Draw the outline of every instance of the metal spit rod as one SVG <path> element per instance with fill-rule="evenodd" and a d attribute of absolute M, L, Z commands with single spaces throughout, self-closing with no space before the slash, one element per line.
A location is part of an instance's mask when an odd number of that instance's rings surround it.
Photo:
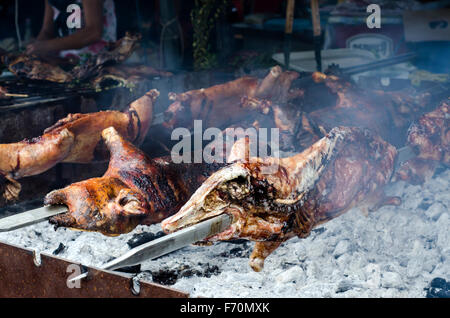
<path fill-rule="evenodd" d="M 361 65 L 359 65 L 343 68 L 341 69 L 343 73 L 347 75 L 351 75 L 364 72 L 375 69 L 385 67 L 396 64 L 402 63 L 410 60 L 416 57 L 418 55 L 414 52 L 410 52 L 393 57 Z"/>

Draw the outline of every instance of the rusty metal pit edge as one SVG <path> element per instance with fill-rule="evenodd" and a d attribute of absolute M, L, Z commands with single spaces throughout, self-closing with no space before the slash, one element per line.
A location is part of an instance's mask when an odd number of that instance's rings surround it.
<path fill-rule="evenodd" d="M 95 267 L 91 267 L 43 253 L 40 253 L 40 264 L 36 264 L 35 251 L 0 241 L 0 297 L 5 298 L 60 298 L 128 298 L 136 297 L 151 298 L 188 298 L 190 294 L 161 285 L 141 280 L 138 281 L 140 287 L 137 296 L 133 289 L 133 285 L 136 281 L 128 275 L 114 272 L 101 270 Z M 79 288 L 68 288 L 67 281 L 71 273 L 68 269 L 76 267 L 69 265 L 81 266 L 89 271 L 89 277 L 81 281 Z"/>

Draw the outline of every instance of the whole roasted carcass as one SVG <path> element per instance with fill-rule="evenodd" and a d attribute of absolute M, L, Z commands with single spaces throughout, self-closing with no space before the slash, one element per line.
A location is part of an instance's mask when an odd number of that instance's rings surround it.
<path fill-rule="evenodd" d="M 23 53 L 2 53 L 1 58 L 1 63 L 8 68 L 10 72 L 19 77 L 37 80 L 43 80 L 61 83 L 67 83 L 76 80 L 84 80 L 98 75 L 102 68 L 118 63 L 122 62 L 130 56 L 137 47 L 140 36 L 127 33 L 124 37 L 113 43 L 110 43 L 104 51 L 95 56 L 90 57 L 87 61 L 80 65 L 72 61 L 55 58 L 51 62 L 34 56 L 27 55 Z"/>
<path fill-rule="evenodd" d="M 254 97 L 267 99 L 276 102 L 284 102 L 297 96 L 302 94 L 301 90 L 291 91 L 291 84 L 299 75 L 298 73 L 289 71 L 284 72 L 277 66 L 272 68 L 267 76 L 261 80 L 255 77 L 246 76 L 223 84 L 217 85 L 204 89 L 194 90 L 179 94 L 171 93 L 168 97 L 174 101 L 168 108 L 165 114 L 166 119 L 164 125 L 170 129 L 181 127 L 193 128 L 193 120 L 202 120 L 205 127 L 214 127 L 223 128 L 253 119 L 249 113 L 249 109 L 243 106 L 240 100 L 244 97 L 252 98 Z"/>
<path fill-rule="evenodd" d="M 0 98 L 5 98 L 7 93 L 8 93 L 7 89 L 1 86 L 0 87 Z"/>
<path fill-rule="evenodd" d="M 411 125 L 408 135 L 407 145 L 417 149 L 418 156 L 404 163 L 395 175 L 395 179 L 408 181 L 413 184 L 420 184 L 430 179 L 433 175 L 438 165 L 441 164 L 447 167 L 450 165 L 450 99 L 446 100 L 435 110 L 422 116 L 418 121 Z"/>
<path fill-rule="evenodd" d="M 139 224 L 150 224 L 157 223 L 178 211 L 179 209 L 212 172 L 223 166 L 219 164 L 175 164 L 168 158 L 150 159 L 142 152 L 121 136 L 115 128 L 111 127 L 102 132 L 103 139 L 110 152 L 110 161 L 108 170 L 103 177 L 90 179 L 72 184 L 64 189 L 52 191 L 45 197 L 45 204 L 64 204 L 68 206 L 70 212 L 51 218 L 50 222 L 58 226 L 101 232 L 106 235 L 117 235 L 129 232 Z"/>
<path fill-rule="evenodd" d="M 41 173 L 49 169 L 59 162 L 80 163 L 87 163 L 93 160 L 96 155 L 101 155 L 103 151 L 98 147 L 102 130 L 108 127 L 115 127 L 126 139 L 138 144 L 142 142 L 151 124 L 153 112 L 153 104 L 159 93 L 155 90 L 151 90 L 142 97 L 130 104 L 129 108 L 126 112 L 114 111 L 103 111 L 86 114 L 71 114 L 45 130 L 42 136 L 16 143 L 6 144 L 0 144 L 0 173 L 5 188 L 4 197 L 9 200 L 17 198 L 21 188 L 16 179 Z"/>
<path fill-rule="evenodd" d="M 163 231 L 170 232 L 179 230 L 215 216 L 226 213 L 233 217 L 232 225 L 222 233 L 210 238 L 209 241 L 226 240 L 241 238 L 257 241 L 250 260 L 251 267 L 257 271 L 262 269 L 265 258 L 283 242 L 295 236 L 302 237 L 308 236 L 314 227 L 340 215 L 353 207 L 358 206 L 366 210 L 375 210 L 383 204 L 400 204 L 399 198 L 388 198 L 384 196 L 383 187 L 390 179 L 393 172 L 396 155 L 396 148 L 366 130 L 340 127 L 332 129 L 327 135 L 299 154 L 289 158 L 255 158 L 249 162 L 238 162 L 230 165 L 213 174 L 194 194 L 178 213 L 162 222 Z"/>
<path fill-rule="evenodd" d="M 83 80 L 97 76 L 103 68 L 120 63 L 124 61 L 131 56 L 131 55 L 139 45 L 139 41 L 141 40 L 141 35 L 137 34 L 132 34 L 127 32 L 125 36 L 115 42 L 109 43 L 106 49 L 96 55 L 91 56 L 89 59 L 82 64 L 75 67 L 71 72 L 76 79 Z"/>

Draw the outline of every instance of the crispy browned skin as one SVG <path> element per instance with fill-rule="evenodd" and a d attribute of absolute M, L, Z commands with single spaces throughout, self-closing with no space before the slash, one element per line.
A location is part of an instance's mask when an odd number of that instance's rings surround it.
<path fill-rule="evenodd" d="M 162 226 L 166 232 L 173 232 L 225 212 L 233 217 L 232 225 L 225 231 L 209 239 L 210 241 L 243 238 L 257 242 L 249 264 L 257 271 L 262 269 L 265 258 L 284 241 L 294 236 L 307 237 L 314 227 L 340 215 L 353 207 L 358 206 L 364 209 L 376 209 L 383 204 L 399 204 L 399 198 L 385 198 L 382 188 L 390 180 L 393 170 L 396 153 L 395 148 L 377 136 L 373 136 L 366 130 L 341 127 L 334 129 L 326 136 L 301 153 L 292 157 L 280 159 L 272 158 L 261 159 L 257 158 L 252 161 L 235 163 L 216 172 L 201 186 L 177 214 L 163 221 Z"/>
<path fill-rule="evenodd" d="M 288 99 L 291 83 L 298 77 L 298 73 L 294 72 L 282 72 L 280 67 L 276 66 L 269 73 L 262 81 L 254 77 L 243 77 L 236 80 L 204 89 L 194 90 L 179 94 L 171 93 L 169 97 L 174 101 L 169 107 L 165 114 L 166 118 L 165 126 L 169 128 L 184 127 L 191 127 L 194 120 L 202 120 L 205 127 L 215 127 L 224 128 L 230 125 L 246 119 L 249 116 L 248 109 L 242 107 L 241 98 L 246 97 L 252 98 L 253 97 L 265 98 L 276 101 L 284 101 Z"/>
<path fill-rule="evenodd" d="M 70 227 L 90 231 L 93 229 L 97 230 L 107 235 L 113 235 L 117 233 L 127 233 L 130 228 L 134 228 L 142 219 L 145 214 L 145 210 L 141 203 L 142 199 L 138 193 L 134 192 L 117 178 L 103 177 L 101 178 L 95 178 L 73 184 L 68 188 L 51 192 L 47 196 L 45 200 L 45 204 L 56 204 L 63 203 L 67 205 L 70 212 L 53 217 L 50 222 L 58 226 Z"/>
<path fill-rule="evenodd" d="M 59 59 L 51 59 L 54 61 L 46 61 L 37 57 L 24 54 L 2 54 L 1 59 L 3 64 L 15 75 L 19 77 L 25 77 L 29 79 L 42 80 L 61 83 L 67 83 L 76 80 L 84 80 L 98 75 L 105 66 L 122 62 L 130 56 L 138 45 L 140 39 L 140 35 L 132 35 L 127 33 L 124 37 L 113 43 L 109 43 L 106 50 L 90 58 L 81 65 L 77 65 L 73 62 Z"/>
<path fill-rule="evenodd" d="M 67 129 L 73 133 L 76 137 L 73 147 L 69 155 L 62 162 L 83 163 L 90 162 L 94 157 L 94 151 L 101 138 L 101 133 L 105 128 L 114 127 L 128 140 L 135 142 L 136 144 L 140 144 L 145 136 L 151 123 L 153 112 L 153 104 L 159 93 L 155 90 L 151 90 L 142 97 L 130 104 L 129 108 L 127 112 L 111 111 L 103 111 L 95 113 L 81 114 L 71 114 L 66 117 L 44 131 L 45 134 L 59 131 L 62 129 Z"/>
<path fill-rule="evenodd" d="M 289 138 L 289 140 L 281 140 L 285 147 L 301 151 L 320 139 L 331 129 L 338 126 L 357 127 L 370 130 L 384 139 L 398 147 L 403 146 L 406 140 L 407 132 L 410 124 L 429 109 L 427 109 L 429 94 L 416 94 L 404 91 L 400 92 L 385 92 L 361 89 L 347 81 L 335 76 L 328 76 L 322 73 L 314 72 L 311 79 L 324 85 L 321 91 L 323 95 L 336 96 L 335 104 L 306 113 L 297 104 L 283 103 L 259 99 L 259 104 L 269 104 L 271 109 L 270 116 L 274 117 L 275 124 L 280 130 L 282 138 Z M 254 104 L 258 104 L 258 99 L 254 98 Z"/>
<path fill-rule="evenodd" d="M 29 141 L 7 144 L 0 144 L 0 174 L 4 175 L 9 181 L 14 183 L 17 190 L 17 184 L 10 180 L 35 175 L 41 173 L 49 169 L 59 162 L 86 163 L 91 161 L 96 153 L 101 153 L 97 147 L 101 138 L 101 131 L 108 127 L 114 127 L 127 139 L 137 144 L 142 142 L 151 124 L 153 109 L 153 104 L 159 93 L 155 90 L 151 90 L 142 97 L 130 104 L 128 112 L 112 111 L 104 111 L 86 114 L 71 114 L 60 120 L 53 126 L 45 130 L 43 135 Z M 10 193 L 6 195 L 8 199 L 14 198 Z"/>
<path fill-rule="evenodd" d="M 45 197 L 45 204 L 65 204 L 70 208 L 68 213 L 53 217 L 50 221 L 58 226 L 75 228 L 90 231 L 97 231 L 107 235 L 117 235 L 129 232 L 139 224 L 151 224 L 159 222 L 177 211 L 197 188 L 211 173 L 224 165 L 214 164 L 174 164 L 168 159 L 149 159 L 145 154 L 123 138 L 119 134 L 113 127 L 104 130 L 102 134 L 103 139 L 111 154 L 109 168 L 103 177 L 95 178 L 72 184 L 64 189 L 52 191 Z"/>
<path fill-rule="evenodd" d="M 424 115 L 415 123 L 411 127 L 409 131 L 407 145 L 416 148 L 418 152 L 418 156 L 403 164 L 396 174 L 395 178 L 399 180 L 404 180 L 414 184 L 420 184 L 430 179 L 433 175 L 437 166 L 442 164 L 448 167 L 450 164 L 450 116 L 449 107 L 450 99 L 441 103 L 438 108 L 431 112 Z"/>
<path fill-rule="evenodd" d="M 0 98 L 5 98 L 6 96 L 4 95 L 8 93 L 7 89 L 1 86 L 0 87 Z"/>
<path fill-rule="evenodd" d="M 125 36 L 115 42 L 109 44 L 105 50 L 98 54 L 89 58 L 89 59 L 82 64 L 75 67 L 70 71 L 73 77 L 80 80 L 83 80 L 97 76 L 101 71 L 105 67 L 125 61 L 134 51 L 138 47 L 141 36 L 139 35 L 133 35 L 127 32 Z"/>
<path fill-rule="evenodd" d="M 44 80 L 61 83 L 67 82 L 71 82 L 73 80 L 73 76 L 69 72 L 65 72 L 63 69 L 58 66 L 47 63 L 41 60 L 36 57 L 23 54 L 15 55 L 11 54 L 3 56 L 2 61 L 8 68 L 10 72 L 19 77 L 25 77 L 31 79 L 40 80 Z"/>
<path fill-rule="evenodd" d="M 117 63 L 125 61 L 134 51 L 139 45 L 139 42 L 142 38 L 140 34 L 133 34 L 129 32 L 126 32 L 125 36 L 115 42 L 109 43 L 108 49 L 95 56 L 91 57 L 96 60 L 96 66 L 103 65 L 107 63 L 115 62 Z"/>
<path fill-rule="evenodd" d="M 173 75 L 172 73 L 156 69 L 152 67 L 138 64 L 139 65 L 123 65 L 111 66 L 103 68 L 101 74 L 106 75 L 108 74 L 126 78 L 133 76 L 148 77 L 153 77 L 158 76 L 169 77 Z"/>

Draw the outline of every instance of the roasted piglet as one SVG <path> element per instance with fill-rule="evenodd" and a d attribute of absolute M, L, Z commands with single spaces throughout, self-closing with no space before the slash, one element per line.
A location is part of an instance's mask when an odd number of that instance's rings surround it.
<path fill-rule="evenodd" d="M 36 57 L 23 54 L 9 54 L 2 56 L 2 62 L 8 69 L 12 73 L 18 77 L 23 77 L 36 80 L 43 80 L 60 83 L 71 82 L 74 78 L 70 72 L 65 71 L 60 67 L 46 62 Z"/>
<path fill-rule="evenodd" d="M 103 154 L 99 145 L 102 130 L 108 127 L 115 127 L 126 139 L 138 144 L 142 142 L 151 124 L 153 111 L 153 104 L 159 93 L 155 90 L 151 90 L 142 97 L 130 104 L 128 111 L 124 112 L 116 111 L 106 111 L 84 114 L 71 114 L 45 130 L 43 135 L 33 139 L 11 144 L 0 144 L 0 174 L 4 176 L 4 180 L 8 180 L 6 187 L 5 198 L 9 199 L 16 198 L 21 186 L 13 180 L 24 177 L 34 175 L 44 172 L 59 162 L 82 163 L 87 163 L 93 160 L 96 154 Z"/>
<path fill-rule="evenodd" d="M 384 196 L 383 187 L 390 179 L 393 172 L 396 148 L 364 129 L 339 127 L 331 130 L 329 134 L 301 153 L 289 158 L 255 158 L 247 162 L 238 162 L 230 165 L 213 174 L 194 194 L 178 213 L 162 222 L 163 230 L 168 233 L 176 231 L 221 214 L 226 213 L 233 217 L 232 225 L 225 231 L 208 239 L 208 241 L 227 240 L 241 238 L 256 241 L 255 248 L 250 258 L 250 266 L 256 271 L 263 269 L 264 259 L 284 241 L 295 236 L 303 238 L 308 236 L 314 227 L 338 216 L 356 206 L 361 207 L 365 210 L 374 210 L 384 204 L 399 204 L 399 198 L 388 198 Z"/>
<path fill-rule="evenodd" d="M 441 164 L 447 167 L 450 165 L 450 99 L 445 101 L 435 110 L 422 116 L 419 120 L 410 127 L 408 135 L 407 145 L 417 149 L 418 156 L 404 163 L 396 173 L 395 179 L 408 181 L 413 184 L 420 184 L 430 179 L 433 175 L 438 165 Z"/>
<path fill-rule="evenodd" d="M 141 38 L 140 34 L 132 34 L 127 32 L 125 36 L 115 42 L 109 44 L 105 50 L 94 56 L 92 56 L 82 64 L 75 67 L 71 72 L 76 79 L 83 80 L 97 76 L 102 69 L 109 66 L 123 62 L 132 54 L 139 45 Z"/>
<path fill-rule="evenodd" d="M 4 188 L 3 193 L 4 198 L 8 200 L 12 200 L 18 197 L 21 189 L 20 183 L 14 180 L 24 177 L 35 175 L 43 172 L 49 169 L 62 160 L 67 157 L 71 150 L 75 140 L 74 134 L 67 129 L 63 128 L 57 132 L 46 134 L 40 137 L 11 144 L 0 144 L 0 174 L 3 180 L 0 182 Z"/>
<path fill-rule="evenodd" d="M 115 66 L 111 66 L 103 68 L 100 72 L 100 74 L 93 79 L 92 83 L 94 87 L 101 88 L 112 86 L 118 86 L 131 87 L 138 84 L 142 80 L 154 77 L 169 77 L 173 75 L 172 73 L 159 70 L 153 68 L 149 66 L 143 65 L 119 65 Z"/>
<path fill-rule="evenodd" d="M 323 95 L 334 96 L 326 106 L 309 112 L 303 111 L 305 106 L 294 103 L 281 103 L 259 98 L 253 98 L 253 102 L 268 105 L 271 110 L 265 112 L 274 117 L 275 126 L 280 129 L 281 137 L 291 139 L 281 142 L 290 142 L 290 147 L 298 151 L 305 149 L 324 136 L 331 129 L 338 126 L 357 127 L 370 130 L 395 146 L 401 147 L 405 143 L 408 129 L 411 123 L 421 115 L 430 110 L 428 107 L 429 93 L 418 93 L 406 91 L 392 92 L 386 92 L 370 90 L 363 90 L 349 82 L 336 76 L 315 72 L 312 76 L 313 85 L 322 85 L 321 91 Z"/>
<path fill-rule="evenodd" d="M 416 120 L 420 115 L 431 109 L 427 108 L 429 97 L 429 93 L 418 94 L 410 91 L 386 92 L 371 90 L 364 90 L 355 86 L 351 83 L 335 76 L 329 76 L 317 72 L 313 74 L 314 80 L 318 82 L 323 81 L 329 92 L 337 95 L 336 104 L 328 108 L 323 108 L 302 116 L 302 122 L 307 122 L 310 118 L 309 127 L 318 126 L 322 131 L 328 131 L 334 127 L 341 126 L 347 126 L 365 128 L 370 129 L 373 133 L 378 135 L 390 143 L 398 147 L 404 145 L 406 138 L 408 129 L 412 121 Z M 309 128 L 307 123 L 304 129 L 299 129 L 296 134 L 304 134 Z M 297 136 L 297 139 L 301 140 L 301 136 Z"/>
<path fill-rule="evenodd" d="M 169 97 L 173 102 L 165 113 L 166 119 L 164 125 L 168 128 L 184 127 L 191 128 L 194 120 L 202 120 L 205 127 L 213 127 L 224 128 L 243 120 L 249 116 L 248 109 L 242 107 L 241 100 L 244 97 L 258 97 L 281 102 L 293 97 L 290 87 L 292 82 L 299 76 L 297 72 L 282 72 L 281 68 L 277 66 L 271 69 L 269 73 L 263 80 L 253 77 L 243 77 L 227 83 L 214 86 L 204 89 L 194 90 L 179 94 L 171 93 Z"/>
<path fill-rule="evenodd" d="M 90 231 L 97 231 L 107 235 L 117 235 L 129 232 L 139 224 L 150 224 L 157 223 L 178 211 L 193 193 L 211 173 L 218 170 L 224 164 L 176 164 L 167 159 L 162 158 L 152 160 L 126 140 L 112 127 L 101 132 L 103 139 L 110 152 L 110 161 L 108 171 L 100 178 L 94 178 L 73 184 L 63 189 L 54 191 L 48 194 L 45 199 L 45 204 L 64 204 L 68 206 L 70 212 L 54 217 L 49 221 L 59 227 L 67 227 Z"/>

